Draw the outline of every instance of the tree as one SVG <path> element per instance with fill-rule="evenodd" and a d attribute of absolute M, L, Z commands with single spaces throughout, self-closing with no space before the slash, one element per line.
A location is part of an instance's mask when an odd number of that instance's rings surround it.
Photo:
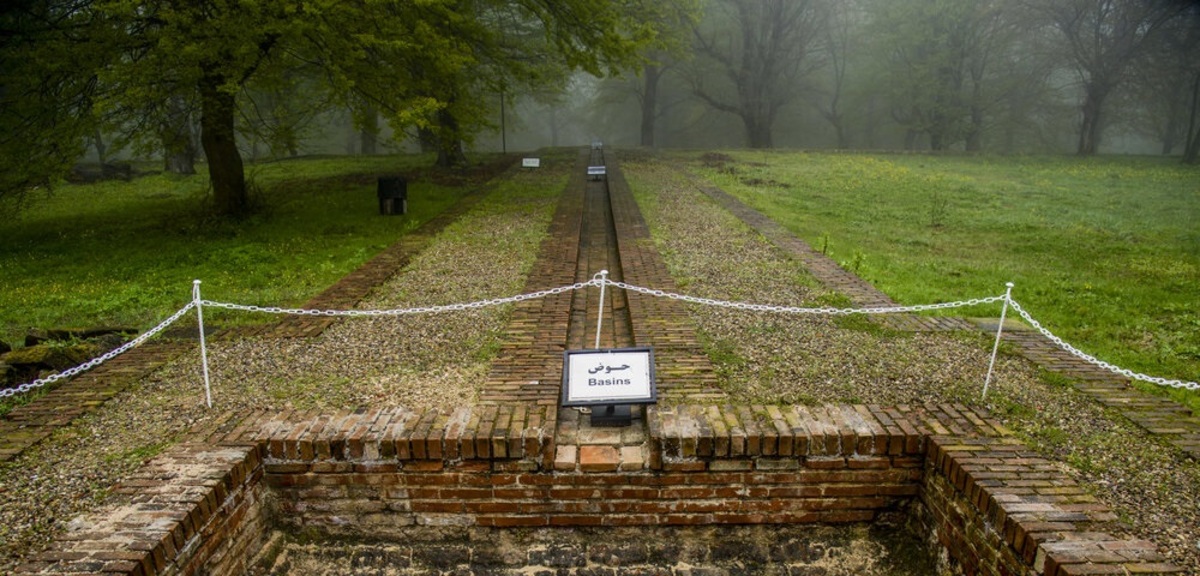
<path fill-rule="evenodd" d="M 1182 3 L 1171 0 L 1036 0 L 1031 4 L 1037 13 L 1048 18 L 1066 44 L 1066 53 L 1079 79 L 1083 95 L 1080 106 L 1081 118 L 1076 152 L 1081 155 L 1093 155 L 1098 152 L 1104 127 L 1104 109 L 1106 101 L 1116 87 L 1125 81 L 1130 64 L 1136 60 L 1150 39 L 1169 21 L 1180 14 Z"/>
<path fill-rule="evenodd" d="M 826 64 L 825 68 L 830 73 L 828 90 L 822 90 L 817 105 L 819 113 L 834 128 L 838 150 L 850 147 L 844 111 L 842 105 L 845 94 L 847 75 L 851 46 L 854 42 L 855 25 L 861 17 L 858 3 L 848 0 L 832 0 L 829 4 L 827 25 L 822 28 L 818 45 Z"/>
<path fill-rule="evenodd" d="M 886 1 L 876 3 L 869 29 L 887 59 L 877 73 L 889 94 L 893 118 L 908 130 L 911 140 L 918 134 L 928 135 L 931 149 L 944 150 L 961 141 L 967 151 L 979 151 L 989 111 L 1002 97 L 1005 81 L 993 72 L 994 62 L 1012 47 L 1014 28 L 1005 11 L 1005 3 L 999 0 L 909 0 L 904 2 Z"/>
<path fill-rule="evenodd" d="M 801 82 L 819 62 L 810 56 L 825 18 L 821 3 L 816 0 L 714 0 L 703 22 L 694 27 L 695 51 L 704 58 L 698 60 L 699 70 L 692 75 L 694 94 L 713 109 L 737 115 L 743 123 L 750 148 L 769 148 L 773 146 L 772 128 L 781 108 L 798 98 L 802 90 Z M 723 77 L 714 81 L 702 70 L 713 66 Z"/>
<path fill-rule="evenodd" d="M 93 131 L 97 109 L 116 124 L 159 134 L 165 113 L 145 115 L 147 107 L 177 99 L 194 103 L 217 212 L 237 215 L 249 208 L 237 129 L 242 94 L 270 72 L 305 65 L 322 71 L 319 78 L 331 102 L 346 107 L 351 100 L 364 102 L 380 111 L 395 128 L 415 126 L 439 131 L 444 150 L 486 126 L 475 95 L 506 82 L 528 84 L 548 80 L 551 70 L 580 68 L 600 75 L 635 64 L 641 49 L 658 41 L 651 24 L 662 10 L 651 0 L 451 0 L 359 2 L 263 0 L 252 2 L 225 0 L 18 0 L 18 7 L 5 10 L 5 34 L 3 62 L 6 66 L 0 91 L 5 107 L 1 128 L 16 127 L 46 160 L 4 180 L 5 190 L 23 190 L 62 171 L 78 156 L 84 137 Z M 529 32 L 513 43 L 509 23 L 518 23 Z M 21 61 L 38 63 L 7 68 Z"/>
<path fill-rule="evenodd" d="M 1125 95 L 1130 101 L 1128 107 L 1138 112 L 1136 129 L 1155 137 L 1160 142 L 1162 154 L 1169 155 L 1182 146 L 1186 154 L 1192 128 L 1189 124 L 1193 103 L 1197 96 L 1197 81 L 1200 77 L 1200 60 L 1194 56 L 1200 51 L 1200 4 L 1192 3 L 1179 16 L 1165 23 L 1158 35 L 1150 40 L 1133 66 L 1131 88 Z"/>
<path fill-rule="evenodd" d="M 180 96 L 175 96 L 168 99 L 165 104 L 165 115 L 161 123 L 161 139 L 164 162 L 164 170 L 171 173 L 187 175 L 195 174 L 196 149 L 194 139 L 191 106 Z"/>

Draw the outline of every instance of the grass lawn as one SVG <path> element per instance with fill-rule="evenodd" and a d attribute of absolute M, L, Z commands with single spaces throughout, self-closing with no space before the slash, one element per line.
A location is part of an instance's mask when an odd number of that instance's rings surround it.
<path fill-rule="evenodd" d="M 14 215 L 10 209 L 0 223 L 0 338 L 18 344 L 27 328 L 66 328 L 113 324 L 145 330 L 190 301 L 192 279 L 200 279 L 207 299 L 266 305 L 299 305 L 420 224 L 451 206 L 478 182 L 431 171 L 432 157 L 412 155 L 297 159 L 246 166 L 254 187 L 255 214 L 239 221 L 214 218 L 204 210 L 208 176 L 149 175 L 132 181 L 60 186 L 51 193 L 34 195 L 26 208 Z M 376 175 L 409 174 L 409 214 L 402 216 L 380 216 L 376 198 Z M 205 313 L 221 321 L 220 310 Z"/>
<path fill-rule="evenodd" d="M 704 177 L 769 216 L 903 304 L 942 302 L 1003 293 L 1005 282 L 1015 282 L 1013 297 L 1047 328 L 1079 348 L 1103 360 L 1150 375 L 1189 381 L 1200 381 L 1200 169 L 1160 158 L 988 157 L 838 154 L 740 151 L 728 153 L 732 161 L 696 152 L 682 156 Z M 998 316 L 998 308 L 948 311 L 955 315 Z M 1179 397 L 1200 409 L 1199 396 Z"/>

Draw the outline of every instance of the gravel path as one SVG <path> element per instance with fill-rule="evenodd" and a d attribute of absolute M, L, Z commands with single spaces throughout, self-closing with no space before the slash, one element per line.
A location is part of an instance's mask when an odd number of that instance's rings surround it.
<path fill-rule="evenodd" d="M 874 328 L 861 320 L 746 313 L 719 308 L 692 306 L 691 313 L 700 328 L 732 402 L 868 402 L 876 404 L 955 402 L 978 404 L 992 344 L 985 335 L 897 334 Z M 1062 465 L 1062 469 L 1119 514 L 1120 521 L 1111 528 L 1160 543 L 1172 561 L 1200 575 L 1200 464 L 1063 383 L 1041 379 L 1036 368 L 1021 358 L 1001 356 L 985 405 L 1042 454 Z M 822 290 L 786 255 L 689 185 L 678 173 L 659 163 L 632 161 L 623 166 L 659 247 L 685 293 L 697 296 L 787 305 L 844 304 Z"/>
<path fill-rule="evenodd" d="M 209 344 L 214 410 L 204 408 L 199 354 L 187 354 L 10 462 L 0 465 L 0 573 L 7 573 L 21 556 L 40 549 L 78 516 L 99 506 L 119 504 L 106 494 L 109 488 L 190 429 L 226 410 L 416 405 L 446 408 L 471 403 L 502 335 L 510 307 L 495 307 L 462 313 L 345 320 L 314 339 L 255 338 Z M 361 303 L 359 308 L 392 308 L 462 302 L 520 294 L 572 162 L 567 160 L 535 172 L 520 172 L 510 181 L 502 184 L 474 210 L 450 226 L 403 270 Z M 210 297 L 220 298 L 211 287 Z"/>

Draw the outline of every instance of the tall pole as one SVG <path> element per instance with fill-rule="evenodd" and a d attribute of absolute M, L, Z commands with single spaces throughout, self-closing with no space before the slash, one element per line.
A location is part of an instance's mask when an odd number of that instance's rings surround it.
<path fill-rule="evenodd" d="M 502 153 L 507 153 L 506 138 L 505 100 L 504 91 L 501 91 L 500 96 L 500 108 L 502 135 Z"/>

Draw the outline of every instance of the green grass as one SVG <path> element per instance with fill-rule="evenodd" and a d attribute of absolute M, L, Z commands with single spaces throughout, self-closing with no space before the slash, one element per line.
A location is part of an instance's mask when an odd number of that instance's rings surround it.
<path fill-rule="evenodd" d="M 1156 376 L 1189 381 L 1200 381 L 1200 170 L 1161 158 L 979 157 L 904 155 L 854 155 L 784 152 L 732 152 L 733 162 L 704 166 L 697 152 L 686 156 L 703 176 L 772 218 L 903 304 L 931 303 L 1003 294 L 1005 282 L 1015 282 L 1013 297 L 1046 327 L 1086 352 L 1117 365 Z M 999 316 L 998 306 L 947 312 L 954 315 Z M 1175 395 L 1199 409 L 1198 396 Z"/>
<path fill-rule="evenodd" d="M 36 197 L 20 213 L 5 212 L 0 231 L 0 340 L 18 343 L 26 329 L 118 324 L 146 330 L 190 301 L 192 280 L 201 279 L 204 298 L 241 303 L 294 306 L 304 302 L 420 224 L 457 202 L 474 183 L 429 170 L 431 156 L 374 156 L 290 160 L 247 167 L 254 180 L 255 213 L 239 221 L 210 217 L 204 207 L 208 178 L 156 175 L 129 181 L 64 186 Z M 409 215 L 379 216 L 375 193 L 376 175 L 409 173 Z M 235 321 L 234 316 L 208 310 L 204 319 Z M 242 321 L 262 321 L 241 314 Z"/>

